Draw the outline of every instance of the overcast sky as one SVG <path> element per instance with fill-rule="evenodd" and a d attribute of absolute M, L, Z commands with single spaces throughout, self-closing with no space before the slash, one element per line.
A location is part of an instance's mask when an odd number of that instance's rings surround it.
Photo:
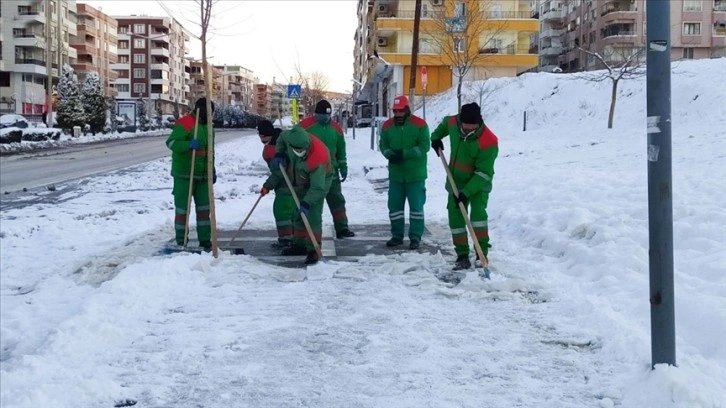
<path fill-rule="evenodd" d="M 222 0 L 215 4 L 212 36 L 207 50 L 213 64 L 238 64 L 253 70 L 262 82 L 271 82 L 274 76 L 278 82 L 288 82 L 287 78 L 294 74 L 294 67 L 298 61 L 304 72 L 321 71 L 331 80 L 328 90 L 344 92 L 352 90 L 353 38 L 357 24 L 356 10 L 357 0 Z M 168 15 L 164 7 L 179 21 L 194 34 L 200 34 L 198 4 L 191 0 L 176 1 L 164 0 L 135 0 L 130 1 L 108 0 L 78 0 L 78 3 L 87 3 L 110 15 L 136 15 L 163 16 Z M 196 58 L 202 58 L 200 41 L 192 40 L 191 55 Z"/>

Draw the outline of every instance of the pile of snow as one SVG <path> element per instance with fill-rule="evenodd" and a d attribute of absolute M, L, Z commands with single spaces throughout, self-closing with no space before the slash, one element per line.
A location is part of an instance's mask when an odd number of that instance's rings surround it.
<path fill-rule="evenodd" d="M 453 256 L 408 253 L 392 256 L 368 256 L 355 263 L 330 261 L 303 271 L 272 266 L 250 256 L 177 254 L 172 256 L 152 256 L 173 234 L 174 209 L 168 159 L 58 187 L 63 193 L 48 194 L 46 202 L 0 212 L 0 379 L 0 405 L 9 407 L 150 406 L 322 406 L 636 408 L 723 408 L 726 391 L 726 212 L 723 161 L 726 145 L 722 127 L 725 60 L 680 63 L 673 79 L 673 196 L 677 367 L 651 367 L 649 303 L 647 176 L 644 80 L 624 83 L 613 130 L 606 130 L 609 87 L 562 75 L 538 74 L 492 81 L 502 85 L 484 109 L 485 119 L 499 137 L 500 149 L 489 207 L 492 281 L 480 282 L 473 272 L 456 289 L 445 288 L 431 272 L 452 266 Z M 258 137 L 239 137 L 217 150 L 216 218 L 220 228 L 234 231 L 257 200 L 266 169 Z M 370 147 L 370 131 L 347 133 L 349 176 L 343 185 L 350 224 L 388 224 L 387 195 L 373 186 L 386 176 L 385 159 Z M 438 157 L 429 152 L 426 215 L 430 241 L 451 250 L 446 208 L 445 175 Z M 260 201 L 245 228 L 275 229 L 270 195 Z M 450 95 L 431 98 L 426 111 L 431 125 L 457 109 Z M 523 110 L 531 111 L 532 128 L 522 133 L 521 118 Z M 332 223 L 326 210 L 326 235 Z"/>
<path fill-rule="evenodd" d="M 24 129 L 12 128 L 0 129 L 0 153 L 15 153 L 32 151 L 41 149 L 62 147 L 76 144 L 95 143 L 104 141 L 140 137 L 160 136 L 169 134 L 169 129 L 165 129 L 153 130 L 144 132 L 140 131 L 134 132 L 121 132 L 91 135 L 91 134 L 74 137 L 71 135 L 62 133 L 60 129 L 54 128 L 28 128 Z M 14 136 L 11 140 L 10 137 L 14 133 L 22 140 L 18 141 Z"/>

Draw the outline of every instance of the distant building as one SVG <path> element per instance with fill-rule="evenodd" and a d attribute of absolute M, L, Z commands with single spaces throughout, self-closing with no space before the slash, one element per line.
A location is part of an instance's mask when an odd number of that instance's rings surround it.
<path fill-rule="evenodd" d="M 118 62 L 118 51 L 117 20 L 86 4 L 77 4 L 77 35 L 71 41 L 71 45 L 77 52 L 77 60 L 72 66 L 78 76 L 79 82 L 83 82 L 88 73 L 95 72 L 99 74 L 104 95 L 108 98 L 116 97 L 116 89 L 112 86 L 119 74 L 111 68 Z"/>

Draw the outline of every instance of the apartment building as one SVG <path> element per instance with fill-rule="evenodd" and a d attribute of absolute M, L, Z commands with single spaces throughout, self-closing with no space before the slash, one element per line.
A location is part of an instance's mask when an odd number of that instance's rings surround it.
<path fill-rule="evenodd" d="M 77 34 L 71 41 L 71 45 L 77 52 L 77 61 L 72 65 L 81 84 L 89 73 L 95 72 L 99 74 L 103 93 L 106 98 L 116 97 L 116 91 L 113 87 L 113 83 L 118 77 L 118 73 L 110 67 L 117 62 L 118 57 L 117 48 L 118 44 L 117 29 L 117 21 L 99 10 L 87 4 L 77 4 Z"/>
<path fill-rule="evenodd" d="M 198 99 L 206 95 L 206 84 L 204 71 L 202 62 L 197 60 L 190 60 L 190 79 L 189 84 L 190 88 L 189 99 L 192 104 Z M 223 85 L 224 85 L 223 78 L 224 78 L 222 69 L 215 66 L 210 66 L 212 71 L 211 73 L 212 85 L 212 100 L 217 106 L 224 105 L 223 96 L 224 96 Z"/>
<path fill-rule="evenodd" d="M 271 117 L 272 109 L 272 95 L 273 91 L 272 86 L 267 84 L 258 83 L 254 85 L 255 91 L 254 103 L 254 107 L 253 111 L 259 115 L 267 118 Z"/>
<path fill-rule="evenodd" d="M 603 68 L 596 58 L 582 50 L 597 52 L 610 64 L 617 64 L 637 52 L 642 52 L 647 36 L 646 0 L 549 0 L 540 2 L 540 71 L 559 71 L 570 72 Z M 722 57 L 726 56 L 726 0 L 671 0 L 671 56 L 672 60 Z"/>
<path fill-rule="evenodd" d="M 172 114 L 175 105 L 186 106 L 190 103 L 188 97 L 190 90 L 187 82 L 190 77 L 187 67 L 190 63 L 185 57 L 188 52 L 187 45 L 191 37 L 176 20 L 168 17 L 132 16 L 114 16 L 118 23 L 118 62 L 111 67 L 119 74 L 113 84 L 118 94 L 116 99 L 125 105 L 141 98 L 148 100 L 147 107 L 159 107 L 164 114 Z"/>
<path fill-rule="evenodd" d="M 254 86 L 255 80 L 253 71 L 239 65 L 218 65 L 214 67 L 219 69 L 221 74 L 221 86 L 223 94 L 222 101 L 225 105 L 234 105 L 241 106 L 242 110 L 248 111 L 254 98 Z"/>
<path fill-rule="evenodd" d="M 418 48 L 418 67 L 426 66 L 428 79 L 427 93 L 438 93 L 450 88 L 457 79 L 451 68 L 465 60 L 471 67 L 464 79 L 471 80 L 502 76 L 513 76 L 538 65 L 538 55 L 530 51 L 531 36 L 539 31 L 539 21 L 532 16 L 530 0 L 423 0 Z M 356 45 L 354 51 L 356 80 L 364 79 L 357 101 L 378 99 L 384 104 L 381 115 L 386 113 L 385 103 L 397 94 L 408 93 L 413 36 L 413 26 L 415 11 L 415 0 L 358 0 L 359 27 L 354 38 Z M 421 81 L 417 80 L 415 94 L 424 94 Z M 379 93 L 370 90 L 369 83 L 374 84 Z M 380 58 L 371 57 L 375 50 Z"/>
<path fill-rule="evenodd" d="M 271 107 L 270 118 L 273 120 L 292 115 L 292 99 L 287 98 L 288 83 L 281 83 L 277 82 L 275 77 L 273 77 L 273 82 L 271 92 Z"/>
<path fill-rule="evenodd" d="M 51 83 L 57 84 L 59 71 L 59 64 L 74 64 L 77 57 L 77 51 L 69 45 L 77 34 L 76 21 L 76 0 L 56 0 L 50 1 L 26 0 L 0 1 L 0 113 L 15 113 L 22 114 L 32 120 L 40 120 L 42 113 L 46 110 L 48 67 L 47 61 L 51 64 Z M 48 50 L 50 50 L 50 61 L 48 61 Z M 51 28 L 48 36 L 46 28 Z"/>

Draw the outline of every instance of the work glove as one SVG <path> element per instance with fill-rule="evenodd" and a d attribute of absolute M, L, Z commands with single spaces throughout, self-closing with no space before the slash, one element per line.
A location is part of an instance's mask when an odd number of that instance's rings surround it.
<path fill-rule="evenodd" d="M 432 140 L 431 144 L 431 148 L 436 152 L 437 156 L 440 156 L 440 151 L 441 153 L 444 149 L 443 142 L 440 140 Z"/>
<path fill-rule="evenodd" d="M 286 168 L 288 164 L 288 157 L 283 153 L 276 153 L 274 157 L 272 158 L 271 163 L 273 167 L 277 169 L 281 165 Z"/>
<path fill-rule="evenodd" d="M 298 212 L 307 216 L 310 210 L 310 206 L 307 202 L 303 201 L 301 202 L 300 203 L 300 207 L 298 208 Z"/>
<path fill-rule="evenodd" d="M 468 203 L 468 198 L 463 192 L 459 192 L 459 196 L 453 195 L 454 201 L 456 203 L 457 207 L 460 202 L 466 206 Z"/>
<path fill-rule="evenodd" d="M 389 157 L 389 162 L 395 164 L 401 163 L 404 161 L 403 154 L 403 150 L 393 150 L 393 154 Z"/>
<path fill-rule="evenodd" d="M 339 170 L 340 174 L 341 182 L 344 182 L 346 179 L 348 174 L 348 170 L 347 167 L 340 167 Z"/>
<path fill-rule="evenodd" d="M 260 191 L 260 195 L 263 196 L 267 195 L 270 191 L 267 187 L 263 186 Z"/>
<path fill-rule="evenodd" d="M 217 167 L 213 168 L 213 184 L 216 184 L 217 178 L 216 168 Z"/>
<path fill-rule="evenodd" d="M 198 139 L 194 139 L 190 141 L 189 140 L 188 146 L 189 150 L 195 150 L 199 148 L 200 147 L 200 143 Z"/>

